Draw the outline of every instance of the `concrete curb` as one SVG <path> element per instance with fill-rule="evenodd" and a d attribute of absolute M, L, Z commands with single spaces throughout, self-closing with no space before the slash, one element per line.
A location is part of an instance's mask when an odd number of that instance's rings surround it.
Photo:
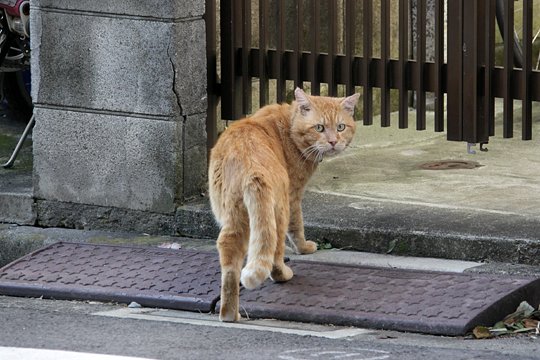
<path fill-rule="evenodd" d="M 360 206 L 350 206 L 360 202 L 357 198 L 346 196 L 339 196 L 307 192 L 304 201 L 304 213 L 306 236 L 310 239 L 335 248 L 376 253 L 473 261 L 480 261 L 532 265 L 540 265 L 540 241 L 537 236 L 537 229 L 540 229 L 540 219 L 460 210 L 434 209 L 427 211 L 424 207 L 399 204 L 386 204 L 374 201 L 362 201 Z M 213 218 L 209 205 L 205 201 L 181 207 L 177 212 L 177 224 L 179 233 L 183 236 L 216 238 L 220 232 Z"/>
<path fill-rule="evenodd" d="M 304 212 L 306 236 L 328 247 L 382 254 L 499 263 L 511 266 L 514 272 L 521 266 L 540 266 L 540 240 L 536 232 L 540 227 L 540 219 L 525 216 L 491 213 L 461 209 L 429 208 L 418 205 L 361 200 L 357 197 L 325 194 L 308 191 L 304 201 Z M 53 228 L 49 229 L 0 225 L 0 264 L 4 264 L 42 246 L 58 241 L 71 241 L 153 245 L 164 242 L 187 241 L 175 236 L 157 236 L 139 235 L 146 232 L 172 235 L 176 234 L 188 238 L 193 247 L 204 246 L 214 248 L 214 239 L 220 234 L 206 199 L 180 207 L 175 214 L 163 215 L 153 214 L 156 219 L 143 212 L 136 217 L 140 224 L 156 223 L 150 232 L 143 225 L 141 229 L 131 226 L 124 227 L 122 221 L 133 220 L 131 216 L 113 216 L 106 212 L 99 217 L 92 213 L 81 217 L 86 222 L 77 227 L 67 221 L 66 215 L 75 213 L 66 209 L 60 214 L 62 220 L 52 221 L 47 226 L 65 226 L 86 229 L 100 229 L 112 231 L 119 229 L 131 229 L 140 233 L 77 230 Z M 99 223 L 99 219 L 105 221 L 106 225 Z M 99 207 L 100 212 L 108 209 Z"/>

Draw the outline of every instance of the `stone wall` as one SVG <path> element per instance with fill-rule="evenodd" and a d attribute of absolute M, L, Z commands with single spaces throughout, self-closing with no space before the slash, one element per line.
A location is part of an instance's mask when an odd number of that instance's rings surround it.
<path fill-rule="evenodd" d="M 99 0 L 34 0 L 31 5 L 32 61 L 32 95 L 35 105 L 36 126 L 34 130 L 34 184 L 38 213 L 38 223 L 45 226 L 54 226 L 114 228 L 131 223 L 130 229 L 158 232 L 172 232 L 176 207 L 191 197 L 198 196 L 205 186 L 206 162 L 206 70 L 204 1 L 196 0 L 141 1 L 135 0 L 112 2 Z M 110 214 L 121 214 L 112 219 Z"/>

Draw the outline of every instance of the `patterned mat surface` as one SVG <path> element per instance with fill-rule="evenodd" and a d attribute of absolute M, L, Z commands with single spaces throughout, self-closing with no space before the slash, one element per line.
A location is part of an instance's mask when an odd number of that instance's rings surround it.
<path fill-rule="evenodd" d="M 297 261 L 288 263 L 296 274 L 291 281 L 277 285 L 268 280 L 261 288 L 251 291 L 241 289 L 241 305 L 250 317 L 266 317 L 288 320 L 451 335 L 462 335 L 477 325 L 491 325 L 513 311 L 522 300 L 537 305 L 540 301 L 540 279 L 388 269 Z M 121 302 L 126 303 L 134 301 L 144 306 L 207 312 L 215 311 L 219 300 L 220 272 L 217 254 L 181 249 L 177 250 L 130 246 L 97 245 L 61 242 L 51 245 L 28 255 L 0 269 L 0 294 L 4 295 Z"/>

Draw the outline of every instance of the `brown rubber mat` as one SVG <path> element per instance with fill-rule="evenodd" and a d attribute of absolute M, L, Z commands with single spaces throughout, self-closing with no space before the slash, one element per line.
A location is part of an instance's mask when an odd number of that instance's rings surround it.
<path fill-rule="evenodd" d="M 176 250 L 155 248 L 64 243 L 56 243 L 26 256 L 0 269 L 0 294 L 20 296 L 107 301 L 127 303 L 134 301 L 144 306 L 159 307 L 206 312 L 210 312 L 214 307 L 220 293 L 220 274 L 219 261 L 215 254 L 198 252 L 189 250 Z"/>
<path fill-rule="evenodd" d="M 296 274 L 291 281 L 277 285 L 268 280 L 261 288 L 249 291 L 244 288 L 241 293 L 241 307 L 251 317 L 266 317 L 288 320 L 419 332 L 448 335 L 463 335 L 477 325 L 491 325 L 513 311 L 522 300 L 536 306 L 540 303 L 540 279 L 388 269 L 297 261 L 288 263 Z M 28 255 L 0 269 L 0 293 L 4 295 L 125 302 L 135 301 L 144 306 L 207 312 L 214 311 L 219 297 L 220 274 L 217 254 L 185 250 L 65 243 L 57 243 Z"/>
<path fill-rule="evenodd" d="M 296 261 L 290 265 L 295 274 L 288 283 L 278 284 L 266 281 L 261 288 L 249 291 L 243 288 L 241 295 L 241 304 L 249 317 L 271 317 L 285 320 L 344 325 L 445 335 L 463 335 L 478 325 L 491 325 L 513 311 L 524 300 L 537 306 L 540 302 L 540 279 L 493 276 L 376 268 L 315 263 L 303 261 Z"/>

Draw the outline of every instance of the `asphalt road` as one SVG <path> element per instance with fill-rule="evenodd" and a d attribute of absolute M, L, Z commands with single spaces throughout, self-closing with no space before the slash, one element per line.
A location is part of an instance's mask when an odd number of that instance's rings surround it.
<path fill-rule="evenodd" d="M 250 329 L 251 321 L 244 323 L 244 328 L 217 327 L 215 315 L 193 314 L 194 318 L 206 320 L 207 325 L 187 323 L 185 313 L 167 312 L 167 316 L 147 316 L 143 319 L 137 319 L 95 315 L 98 313 L 114 314 L 131 311 L 124 305 L 4 297 L 0 297 L 0 359 L 4 360 L 9 352 L 5 347 L 64 350 L 96 354 L 105 354 L 157 359 L 255 359 L 259 360 L 272 359 L 346 359 L 350 360 L 401 359 L 540 359 L 540 337 L 523 336 L 488 340 L 475 340 L 383 331 L 361 332 L 357 335 L 334 339 L 312 335 L 321 329 L 308 335 L 287 334 L 279 331 L 308 332 L 314 328 L 308 325 L 279 323 L 272 328 L 262 326 L 263 330 Z M 18 355 L 20 360 L 43 358 L 43 354 L 33 358 L 27 355 Z M 52 358 L 61 360 L 66 355 L 56 354 Z M 73 359 L 84 358 L 81 354 Z M 331 333 L 333 328 L 324 328 Z"/>

